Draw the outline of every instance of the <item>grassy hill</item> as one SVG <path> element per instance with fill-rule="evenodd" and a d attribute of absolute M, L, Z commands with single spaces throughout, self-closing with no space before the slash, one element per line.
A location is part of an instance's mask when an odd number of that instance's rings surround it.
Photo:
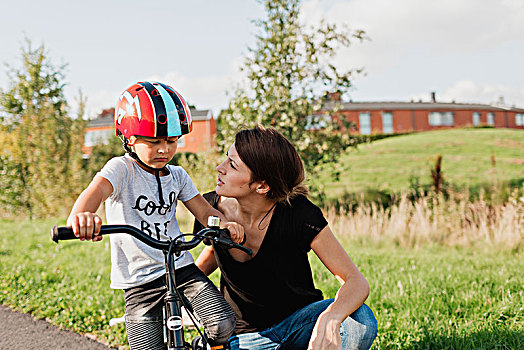
<path fill-rule="evenodd" d="M 508 182 L 520 185 L 524 180 L 524 131 L 508 129 L 452 129 L 417 133 L 379 140 L 359 147 L 348 152 L 341 160 L 342 169 L 341 181 L 337 183 L 325 182 L 329 198 L 345 193 L 357 193 L 372 190 L 379 190 L 391 192 L 410 189 L 410 182 L 431 183 L 430 169 L 434 167 L 437 156 L 442 155 L 442 170 L 445 180 L 455 185 L 474 187 L 493 183 Z"/>

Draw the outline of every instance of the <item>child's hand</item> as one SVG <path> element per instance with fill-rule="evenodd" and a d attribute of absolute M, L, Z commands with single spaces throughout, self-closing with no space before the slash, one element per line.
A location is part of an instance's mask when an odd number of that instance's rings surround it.
<path fill-rule="evenodd" d="M 86 240 L 98 241 L 102 240 L 102 236 L 98 235 L 100 231 L 102 223 L 101 218 L 97 214 L 89 212 L 81 212 L 69 217 L 68 221 L 68 225 L 72 227 L 74 233 L 81 241 Z"/>
<path fill-rule="evenodd" d="M 238 223 L 234 222 L 224 222 L 223 224 L 221 223 L 222 228 L 226 228 L 230 231 L 230 236 L 233 242 L 241 244 L 245 243 L 245 236 L 244 227 Z"/>

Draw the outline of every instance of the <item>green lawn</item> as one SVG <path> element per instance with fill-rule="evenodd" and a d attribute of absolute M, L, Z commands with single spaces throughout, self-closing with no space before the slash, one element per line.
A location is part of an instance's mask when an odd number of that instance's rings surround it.
<path fill-rule="evenodd" d="M 511 129 L 453 129 L 437 131 L 424 132 L 382 139 L 359 147 L 348 152 L 341 160 L 343 170 L 340 183 L 325 183 L 329 197 L 334 197 L 344 192 L 357 193 L 370 189 L 392 192 L 409 189 L 411 180 L 418 179 L 421 184 L 431 184 L 430 172 L 439 154 L 443 156 L 442 169 L 446 180 L 456 185 L 476 187 L 482 184 L 491 184 L 494 180 L 518 183 L 524 181 L 524 131 Z M 494 168 L 492 164 L 492 155 L 494 160 Z"/>
<path fill-rule="evenodd" d="M 436 247 L 405 249 L 397 247 L 374 247 L 370 244 L 349 242 L 342 239 L 343 244 L 355 262 L 370 282 L 371 293 L 367 303 L 375 311 L 379 325 L 379 333 L 374 349 L 524 349 L 524 281 L 522 252 L 494 251 L 488 247 L 475 249 Z M 114 345 L 125 344 L 125 331 L 123 326 L 109 327 L 109 319 L 123 315 L 123 292 L 109 290 L 109 250 L 107 238 L 98 243 L 73 241 L 56 244 L 49 240 L 49 230 L 55 220 L 18 222 L 3 219 L 0 225 L 0 303 L 47 319 L 57 325 L 79 332 L 91 333 Z M 315 279 L 327 297 L 333 297 L 338 287 L 338 283 L 316 258 L 312 257 Z"/>
<path fill-rule="evenodd" d="M 428 247 L 417 250 L 407 250 L 397 247 L 379 248 L 345 245 L 352 258 L 370 283 L 370 295 L 366 303 L 374 310 L 378 321 L 379 331 L 374 349 L 524 349 L 524 277 L 522 273 L 524 262 L 522 255 L 487 250 L 459 249 L 443 247 Z M 324 269 L 319 269 L 320 263 L 315 261 L 315 278 L 329 297 L 333 297 L 338 286 Z"/>

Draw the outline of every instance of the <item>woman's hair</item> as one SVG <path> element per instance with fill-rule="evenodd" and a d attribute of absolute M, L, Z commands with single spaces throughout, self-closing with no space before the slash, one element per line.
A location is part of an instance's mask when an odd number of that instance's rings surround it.
<path fill-rule="evenodd" d="M 251 182 L 265 181 L 270 188 L 266 196 L 279 202 L 287 202 L 298 195 L 303 195 L 307 196 L 308 192 L 306 187 L 303 183 L 305 179 L 305 173 L 302 161 L 295 147 L 280 133 L 272 128 L 266 128 L 258 124 L 255 128 L 249 129 L 244 129 L 238 132 L 235 137 L 235 147 L 241 159 L 248 167 L 252 173 Z"/>

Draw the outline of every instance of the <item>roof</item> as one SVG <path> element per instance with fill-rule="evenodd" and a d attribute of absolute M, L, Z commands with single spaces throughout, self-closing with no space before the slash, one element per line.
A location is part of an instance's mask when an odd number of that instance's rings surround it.
<path fill-rule="evenodd" d="M 204 110 L 199 110 L 191 108 L 191 115 L 193 120 L 208 120 L 213 119 L 212 111 L 208 109 Z"/>
<path fill-rule="evenodd" d="M 524 112 L 524 109 L 520 108 L 500 105 L 492 105 L 469 103 L 463 103 L 427 102 L 380 102 L 342 102 L 340 110 L 350 111 L 353 110 L 466 110 L 499 111 L 505 111 Z M 333 107 L 333 102 L 329 102 L 326 104 L 326 108 Z"/>
<path fill-rule="evenodd" d="M 114 108 L 110 108 L 108 109 L 104 109 L 96 118 L 89 120 L 89 128 L 105 127 L 109 126 L 113 126 L 114 122 Z M 212 111 L 208 109 L 204 110 L 198 110 L 190 107 L 192 119 L 194 121 L 205 121 L 213 119 L 213 115 Z"/>

